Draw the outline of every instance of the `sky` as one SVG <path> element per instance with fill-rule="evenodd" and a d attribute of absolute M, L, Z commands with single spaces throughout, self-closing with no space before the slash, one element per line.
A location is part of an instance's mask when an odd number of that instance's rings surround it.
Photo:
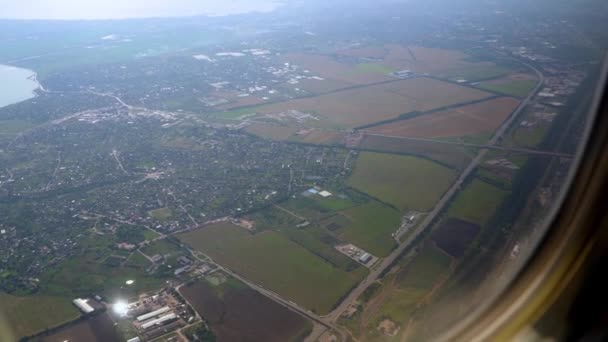
<path fill-rule="evenodd" d="M 0 0 L 0 18 L 7 19 L 54 19 L 69 20 L 92 19 L 115 19 L 153 17 L 171 17 L 205 15 L 216 16 L 254 12 L 269 12 L 279 6 L 280 0 Z"/>

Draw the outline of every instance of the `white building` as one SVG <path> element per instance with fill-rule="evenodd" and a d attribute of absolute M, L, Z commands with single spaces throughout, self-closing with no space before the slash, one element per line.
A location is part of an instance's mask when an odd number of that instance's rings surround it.
<path fill-rule="evenodd" d="M 88 304 L 88 300 L 79 298 L 73 300 L 73 304 L 80 310 L 84 313 L 87 314 L 92 312 L 95 310 L 92 306 Z"/>

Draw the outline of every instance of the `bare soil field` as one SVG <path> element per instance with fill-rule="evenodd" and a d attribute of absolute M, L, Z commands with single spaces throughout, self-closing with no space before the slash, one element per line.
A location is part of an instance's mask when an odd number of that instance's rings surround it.
<path fill-rule="evenodd" d="M 440 248 L 450 255 L 457 258 L 463 256 L 465 252 L 480 230 L 480 226 L 460 219 L 450 218 L 441 225 L 433 234 L 433 239 L 439 248 Z"/>
<path fill-rule="evenodd" d="M 191 285 L 183 287 L 180 291 L 194 307 L 197 312 L 209 323 L 219 342 L 226 341 L 261 341 L 278 342 L 295 340 L 306 333 L 310 325 L 304 318 L 254 291 L 246 287 L 235 287 L 222 285 L 222 290 L 216 291 L 204 281 L 200 281 Z"/>
<path fill-rule="evenodd" d="M 468 164 L 471 159 L 464 147 L 452 145 L 442 144 L 431 142 L 407 140 L 396 138 L 366 135 L 357 147 L 363 149 L 372 151 L 396 153 L 399 154 L 406 154 L 425 157 L 451 167 L 458 168 L 462 168 Z"/>
<path fill-rule="evenodd" d="M 428 114 L 405 120 L 390 123 L 370 128 L 366 130 L 373 133 L 393 136 L 414 137 L 434 138 L 439 137 L 454 137 L 472 135 L 483 133 L 493 132 L 508 116 L 519 105 L 519 101 L 513 98 L 504 97 L 470 105 Z"/>
<path fill-rule="evenodd" d="M 482 79 L 506 74 L 512 71 L 508 68 L 502 67 L 490 62 L 475 62 L 467 60 L 468 56 L 462 51 L 414 46 L 407 47 L 399 45 L 385 45 L 389 52 L 384 59 L 383 64 L 399 70 L 408 69 L 420 73 L 427 73 L 441 77 L 452 78 L 464 78 L 469 80 Z"/>
<path fill-rule="evenodd" d="M 352 128 L 398 117 L 400 115 L 414 111 L 424 111 L 435 108 L 481 99 L 490 95 L 485 92 L 427 78 L 418 78 L 414 79 L 403 80 L 361 88 L 351 89 L 309 98 L 297 99 L 260 107 L 256 112 L 266 114 L 275 114 L 291 110 L 297 110 L 315 115 L 320 120 L 307 120 L 306 125 L 316 127 L 343 128 Z"/>
<path fill-rule="evenodd" d="M 104 313 L 78 323 L 73 325 L 68 326 L 48 336 L 44 336 L 39 339 L 43 342 L 53 342 L 76 341 L 99 342 L 118 342 L 121 340 L 115 331 L 113 322 L 108 315 Z"/>

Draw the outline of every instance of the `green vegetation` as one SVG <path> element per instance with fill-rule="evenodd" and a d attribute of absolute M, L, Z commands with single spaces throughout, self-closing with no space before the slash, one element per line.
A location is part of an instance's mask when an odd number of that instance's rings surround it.
<path fill-rule="evenodd" d="M 209 114 L 209 116 L 214 118 L 231 119 L 237 119 L 241 117 L 246 115 L 255 114 L 257 109 L 261 107 L 261 105 L 254 105 L 256 106 L 251 106 L 243 108 L 232 110 L 220 112 L 217 112 Z"/>
<path fill-rule="evenodd" d="M 348 181 L 349 185 L 383 201 L 391 204 L 403 211 L 408 210 L 427 211 L 432 208 L 456 177 L 456 173 L 452 170 L 433 162 L 419 158 L 407 156 L 400 156 L 371 152 L 362 152 L 359 157 L 353 174 Z"/>
<path fill-rule="evenodd" d="M 138 293 L 162 287 L 165 279 L 159 276 L 149 276 L 144 271 L 143 262 L 137 267 L 130 263 L 138 263 L 137 256 L 133 255 L 131 259 L 123 264 L 121 259 L 111 255 L 117 252 L 113 249 L 116 241 L 109 237 L 93 235 L 81 242 L 81 250 L 77 255 L 46 271 L 40 278 L 40 293 L 70 297 L 86 296 L 95 293 L 105 294 L 111 297 L 118 295 L 122 290 Z M 128 287 L 124 287 L 127 280 L 133 280 L 134 284 Z"/>
<path fill-rule="evenodd" d="M 504 94 L 509 95 L 520 97 L 526 97 L 535 86 L 538 81 L 532 80 L 513 80 L 506 83 L 499 84 L 497 83 L 483 82 L 478 85 L 479 88 L 492 91 L 497 92 Z"/>
<path fill-rule="evenodd" d="M 495 65 L 476 65 L 466 68 L 461 68 L 450 70 L 437 76 L 452 79 L 458 79 L 462 78 L 468 81 L 473 81 L 494 78 L 508 74 L 514 71 L 514 70 L 508 67 L 501 66 Z"/>
<path fill-rule="evenodd" d="M 24 131 L 34 126 L 34 124 L 28 121 L 15 119 L 16 120 L 0 120 L 0 138 L 5 137 L 12 137 L 23 131 Z"/>
<path fill-rule="evenodd" d="M 164 207 L 166 208 L 161 208 L 149 211 L 149 215 L 153 218 L 162 222 L 168 221 L 168 220 L 172 218 L 173 214 L 170 208 Z"/>
<path fill-rule="evenodd" d="M 0 292 L 0 340 L 5 341 L 11 341 L 18 340 L 20 337 L 33 335 L 46 329 L 54 327 L 78 318 L 80 314 L 76 308 L 71 302 L 70 297 L 49 296 L 39 295 L 24 297 L 14 296 Z"/>
<path fill-rule="evenodd" d="M 542 142 L 550 127 L 550 124 L 543 123 L 539 123 L 536 127 L 521 127 L 517 128 L 513 134 L 512 138 L 514 142 L 517 146 L 534 148 L 538 146 Z"/>
<path fill-rule="evenodd" d="M 147 231 L 143 228 L 126 225 L 121 225 L 116 231 L 116 236 L 119 241 L 128 243 L 133 244 L 138 244 L 146 239 L 144 232 Z"/>
<path fill-rule="evenodd" d="M 474 179 L 471 183 L 466 186 L 456 197 L 448 209 L 448 216 L 461 219 L 467 221 L 483 226 L 489 221 L 496 209 L 502 202 L 504 198 L 508 195 L 507 191 L 502 190 L 495 186 L 489 184 L 478 179 Z"/>
<path fill-rule="evenodd" d="M 413 259 L 409 265 L 398 274 L 397 281 L 400 288 L 412 288 L 430 290 L 439 279 L 442 274 L 449 268 L 451 261 L 451 257 L 432 244 L 426 244 Z"/>
<path fill-rule="evenodd" d="M 143 233 L 145 240 L 152 240 L 160 236 L 160 234 L 156 233 L 156 232 L 149 229 L 145 229 L 144 228 Z"/>
<path fill-rule="evenodd" d="M 401 289 L 398 291 L 393 291 L 388 294 L 380 310 L 377 311 L 371 321 L 377 324 L 383 319 L 388 318 L 396 322 L 406 322 L 410 319 L 413 312 L 416 308 L 418 303 L 427 292 L 427 290 L 408 288 L 406 289 Z"/>
<path fill-rule="evenodd" d="M 189 244 L 194 248 L 210 255 L 213 259 L 240 274 L 318 313 L 323 314 L 329 312 L 337 301 L 363 278 L 366 272 L 361 267 L 352 272 L 346 272 L 339 270 L 277 232 L 268 231 L 252 235 L 241 228 L 228 223 L 220 223 L 203 229 L 181 234 L 180 239 Z"/>
<path fill-rule="evenodd" d="M 128 259 L 125 264 L 125 266 L 134 268 L 138 268 L 142 270 L 145 270 L 151 264 L 149 260 L 145 258 L 142 254 L 138 252 L 134 252 Z"/>
<path fill-rule="evenodd" d="M 342 239 L 358 246 L 377 256 L 382 257 L 388 255 L 396 245 L 396 243 L 391 234 L 395 232 L 400 224 L 400 216 L 398 211 L 377 202 L 372 202 L 346 210 L 340 213 L 348 219 L 349 223 L 337 229 L 338 236 Z"/>
<path fill-rule="evenodd" d="M 360 63 L 362 64 L 357 64 L 356 69 L 356 70 L 364 72 L 377 73 L 384 74 L 388 74 L 396 70 L 394 70 L 394 69 L 381 64 L 375 63 Z"/>
<path fill-rule="evenodd" d="M 346 271 L 350 271 L 362 267 L 356 262 L 336 250 L 333 246 L 338 241 L 324 229 L 320 227 L 308 227 L 305 229 L 291 228 L 278 230 L 284 235 L 292 241 L 340 269 Z"/>
<path fill-rule="evenodd" d="M 201 323 L 190 326 L 183 330 L 183 334 L 187 337 L 189 341 L 211 342 L 215 342 L 216 338 L 212 331 L 211 332 L 205 323 Z"/>
<path fill-rule="evenodd" d="M 161 255 L 176 254 L 183 253 L 183 251 L 180 246 L 179 246 L 168 238 L 158 240 L 151 243 L 142 248 L 142 252 L 149 256 L 152 256 L 157 254 Z"/>

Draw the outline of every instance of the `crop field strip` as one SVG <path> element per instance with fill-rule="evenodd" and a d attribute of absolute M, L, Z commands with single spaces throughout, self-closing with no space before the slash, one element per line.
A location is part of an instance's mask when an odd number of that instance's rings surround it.
<path fill-rule="evenodd" d="M 358 283 L 365 276 L 365 270 L 360 268 L 348 273 L 338 269 L 332 265 L 278 233 L 273 231 L 267 231 L 252 235 L 241 228 L 229 224 L 223 223 L 182 234 L 178 237 L 194 248 L 211 256 L 216 262 L 253 281 L 257 282 L 281 295 L 314 311 L 321 314 L 329 312 L 342 295 Z M 287 274 L 284 270 L 291 270 Z"/>

